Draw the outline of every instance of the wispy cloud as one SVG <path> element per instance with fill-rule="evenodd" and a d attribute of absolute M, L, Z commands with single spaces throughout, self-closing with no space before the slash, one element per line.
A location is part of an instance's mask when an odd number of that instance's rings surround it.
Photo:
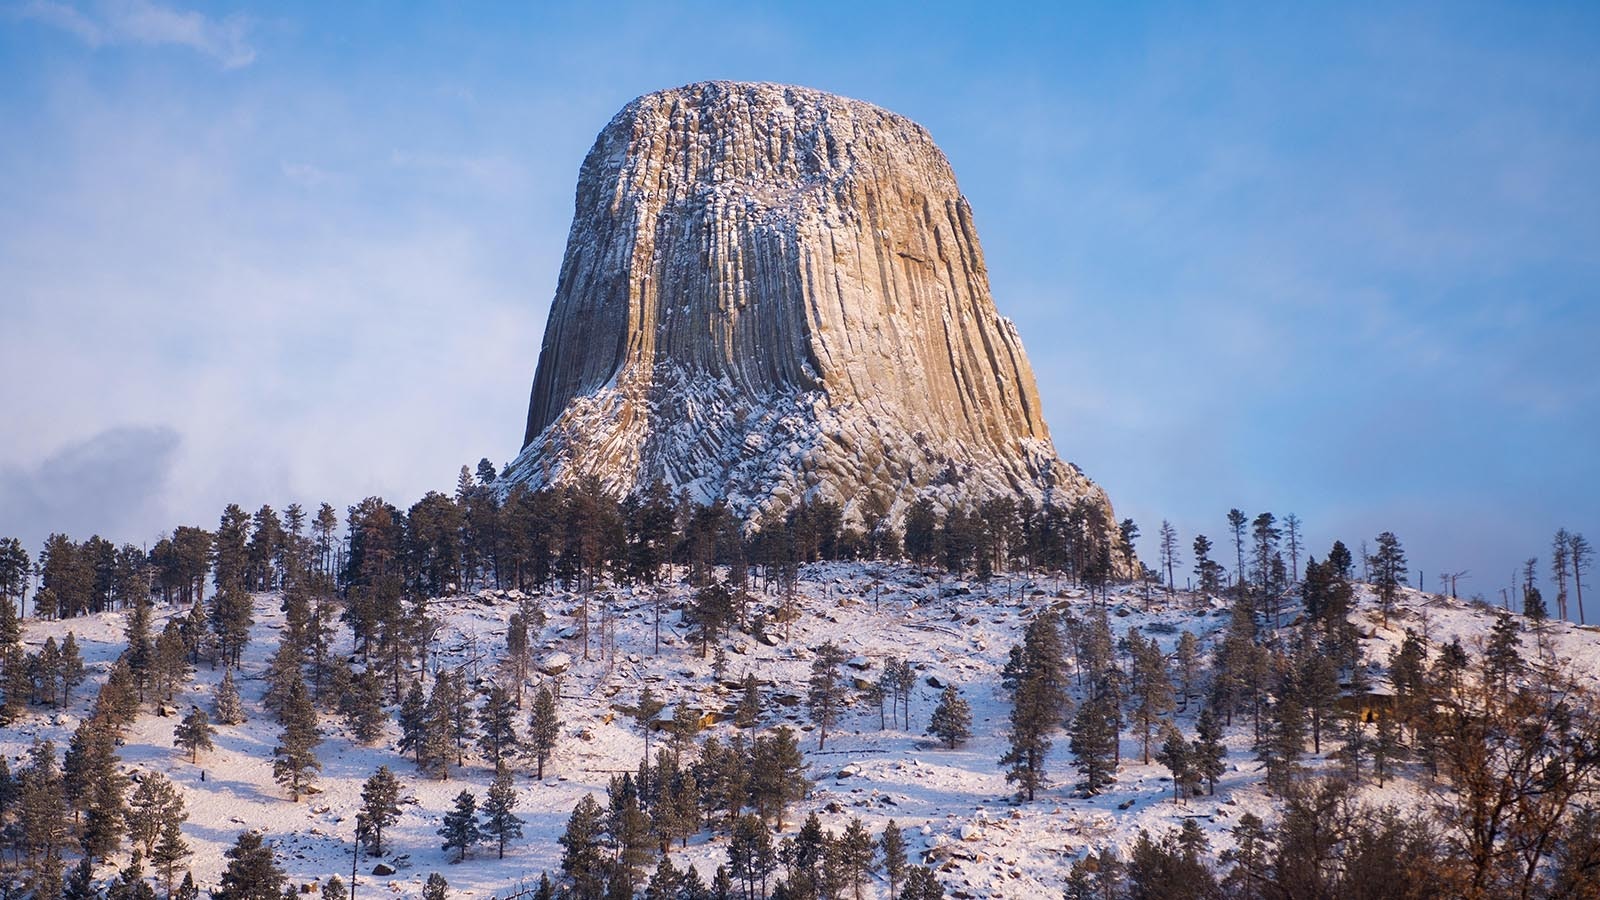
<path fill-rule="evenodd" d="M 67 31 L 92 47 L 127 45 L 158 46 L 169 45 L 186 47 L 213 59 L 229 69 L 247 66 L 255 60 L 256 52 L 249 40 L 251 21 L 235 14 L 218 20 L 196 11 L 176 8 L 145 0 L 108 0 L 81 6 L 55 0 L 29 0 L 16 8 L 16 15 Z"/>

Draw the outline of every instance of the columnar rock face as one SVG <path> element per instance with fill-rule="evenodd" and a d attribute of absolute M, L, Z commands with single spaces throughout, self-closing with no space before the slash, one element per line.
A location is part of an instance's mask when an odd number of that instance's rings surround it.
<path fill-rule="evenodd" d="M 1102 490 L 1056 455 L 1018 332 L 994 307 L 972 216 L 945 157 L 922 126 L 872 105 L 801 87 L 712 81 L 650 94 L 629 103 L 601 132 L 580 171 L 575 214 L 534 382 L 523 451 L 512 466 L 513 477 L 540 487 L 592 474 L 621 494 L 660 479 L 702 501 L 723 497 L 746 516 L 787 509 L 802 498 L 839 501 L 852 523 L 895 520 L 920 496 L 942 506 L 1005 495 L 1053 504 L 1089 497 L 1114 521 Z"/>

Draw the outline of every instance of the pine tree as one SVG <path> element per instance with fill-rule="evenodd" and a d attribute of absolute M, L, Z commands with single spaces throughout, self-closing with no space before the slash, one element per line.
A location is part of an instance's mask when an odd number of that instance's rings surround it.
<path fill-rule="evenodd" d="M 172 782 L 159 772 L 152 772 L 145 775 L 133 793 L 126 816 L 127 834 L 136 845 L 142 847 L 145 853 L 153 856 L 157 842 L 169 822 L 182 823 L 187 817 L 181 797 Z"/>
<path fill-rule="evenodd" d="M 1168 769 L 1172 776 L 1174 792 L 1174 800 L 1181 803 L 1186 795 L 1199 785 L 1200 775 L 1195 769 L 1192 747 L 1179 730 L 1170 723 L 1166 723 L 1164 742 L 1155 755 L 1156 760 Z"/>
<path fill-rule="evenodd" d="M 683 885 L 683 875 L 673 865 L 669 856 L 663 855 L 658 862 L 657 866 L 646 887 L 644 894 L 645 900 L 677 900 Z"/>
<path fill-rule="evenodd" d="M 743 885 L 745 898 L 767 897 L 767 880 L 777 867 L 777 855 L 773 846 L 770 833 L 762 820 L 755 816 L 743 816 L 736 822 L 733 834 L 728 846 L 729 873 Z"/>
<path fill-rule="evenodd" d="M 73 632 L 69 631 L 62 643 L 58 668 L 61 690 L 60 706 L 70 707 L 72 690 L 84 680 L 85 674 L 84 664 Z"/>
<path fill-rule="evenodd" d="M 477 799 L 470 791 L 464 789 L 457 795 L 453 809 L 445 814 L 442 824 L 437 833 L 445 840 L 441 848 L 446 851 L 457 850 L 456 862 L 462 861 L 468 848 L 479 841 L 481 836 L 477 822 Z"/>
<path fill-rule="evenodd" d="M 316 711 L 297 673 L 291 680 L 279 713 L 279 721 L 282 727 L 279 745 L 274 748 L 274 779 L 288 787 L 293 801 L 297 802 L 310 785 L 314 776 L 322 768 L 314 751 L 321 741 Z"/>
<path fill-rule="evenodd" d="M 1208 793 L 1215 794 L 1217 781 L 1226 770 L 1226 749 L 1222 742 L 1222 727 L 1210 705 L 1203 708 L 1197 722 L 1197 735 L 1193 745 L 1193 767 L 1197 775 L 1208 783 Z"/>
<path fill-rule="evenodd" d="M 243 705 L 236 686 L 233 669 L 230 667 L 225 670 L 224 676 L 217 689 L 214 699 L 214 710 L 217 722 L 222 725 L 236 725 L 244 723 L 246 719 Z"/>
<path fill-rule="evenodd" d="M 95 883 L 94 863 L 88 856 L 80 858 L 78 865 L 74 866 L 64 885 L 60 896 L 61 900 L 100 900 L 101 895 Z"/>
<path fill-rule="evenodd" d="M 1404 759 L 1407 751 L 1400 737 L 1399 727 L 1393 716 L 1387 713 L 1380 713 L 1377 717 L 1376 737 L 1371 746 L 1373 771 L 1377 778 L 1379 787 L 1383 786 L 1385 778 L 1390 775 L 1394 764 Z"/>
<path fill-rule="evenodd" d="M 648 759 L 650 755 L 650 740 L 655 721 L 666 706 L 665 702 L 656 696 L 650 687 L 646 686 L 640 693 L 637 706 L 633 717 L 636 725 L 639 727 L 645 743 L 644 755 Z"/>
<path fill-rule="evenodd" d="M 563 871 L 572 880 L 572 896 L 581 900 L 598 900 L 604 893 L 609 864 L 603 853 L 604 812 L 592 794 L 585 794 L 575 806 L 559 842 L 564 848 L 561 866 Z"/>
<path fill-rule="evenodd" d="M 819 736 L 818 750 L 824 747 L 829 729 L 836 723 L 843 703 L 846 683 L 838 668 L 848 659 L 848 655 L 829 640 L 816 648 L 811 668 L 808 691 L 808 707 Z"/>
<path fill-rule="evenodd" d="M 383 685 L 379 674 L 370 667 L 354 675 L 347 690 L 340 694 L 339 710 L 355 741 L 362 744 L 371 744 L 381 737 L 388 719 L 383 707 Z"/>
<path fill-rule="evenodd" d="M 759 724 L 762 711 L 762 699 L 758 682 L 752 673 L 746 673 L 743 682 L 743 692 L 735 714 L 734 722 L 736 727 L 750 731 L 753 737 L 755 729 Z"/>
<path fill-rule="evenodd" d="M 369 856 L 380 857 L 384 854 L 383 831 L 398 821 L 401 815 L 399 806 L 400 784 L 397 778 L 387 766 L 380 766 L 376 772 L 365 781 L 361 793 L 362 805 L 361 814 L 365 827 L 363 833 Z"/>
<path fill-rule="evenodd" d="M 1305 737 L 1305 720 L 1303 707 L 1292 693 L 1286 691 L 1273 706 L 1266 739 L 1260 747 L 1258 758 L 1264 765 L 1267 773 L 1266 782 L 1268 789 L 1281 796 L 1287 792 L 1299 772 Z"/>
<path fill-rule="evenodd" d="M 396 716 L 401 732 L 398 748 L 401 753 L 410 753 L 420 769 L 422 766 L 423 738 L 427 714 L 427 701 L 419 681 L 413 681 L 402 700 Z"/>
<path fill-rule="evenodd" d="M 180 819 L 170 818 L 163 823 L 159 838 L 152 852 L 151 861 L 161 873 L 168 896 L 173 893 L 173 883 L 179 866 L 194 853 L 182 835 Z"/>
<path fill-rule="evenodd" d="M 940 699 L 931 716 L 928 733 L 933 734 L 946 744 L 947 748 L 954 749 L 971 735 L 971 709 L 954 684 L 947 684 L 941 694 Z"/>
<path fill-rule="evenodd" d="M 804 775 L 804 758 L 792 731 L 786 726 L 780 726 L 769 735 L 759 736 L 753 744 L 750 785 L 751 804 L 763 819 L 775 819 L 777 830 L 782 831 L 784 813 L 788 805 L 804 797 L 811 785 Z"/>
<path fill-rule="evenodd" d="M 1503 696 L 1508 693 L 1512 680 L 1523 672 L 1524 662 L 1520 654 L 1520 638 L 1518 624 L 1509 614 L 1501 613 L 1492 629 L 1484 654 L 1485 679 Z"/>
<path fill-rule="evenodd" d="M 889 900 L 896 900 L 900 883 L 906 872 L 907 860 L 905 844 L 901 831 L 895 821 L 891 819 L 884 828 L 879 840 L 879 844 L 884 872 L 890 883 Z"/>
<path fill-rule="evenodd" d="M 105 900 L 155 900 L 155 893 L 145 881 L 141 854 L 136 850 L 127 866 L 119 872 L 117 879 L 108 886 Z"/>
<path fill-rule="evenodd" d="M 562 723 L 559 719 L 554 696 L 547 687 L 541 686 L 535 698 L 530 716 L 527 749 L 536 762 L 536 778 L 543 780 L 546 765 L 557 744 Z"/>
<path fill-rule="evenodd" d="M 1174 709 L 1174 691 L 1167 669 L 1165 657 L 1154 640 L 1145 640 L 1136 629 L 1130 629 L 1127 638 L 1133 663 L 1133 676 L 1131 682 L 1131 698 L 1134 704 L 1131 719 L 1140 740 L 1144 764 L 1150 763 L 1150 747 L 1154 730 L 1161 717 Z"/>
<path fill-rule="evenodd" d="M 440 873 L 434 872 L 429 875 L 423 888 L 422 900 L 448 900 L 448 884 L 446 880 Z"/>
<path fill-rule="evenodd" d="M 1070 747 L 1075 757 L 1074 764 L 1084 779 L 1084 790 L 1090 796 L 1097 795 L 1114 780 L 1116 769 L 1114 756 L 1120 732 L 1120 718 L 1114 693 L 1109 688 L 1092 693 L 1079 709 L 1072 722 Z"/>
<path fill-rule="evenodd" d="M 1026 628 L 1023 645 L 1012 649 L 1009 662 L 1002 674 L 1002 683 L 1012 695 L 1010 746 L 998 764 L 1007 769 L 1006 779 L 1017 784 L 1020 796 L 1032 801 L 1046 778 L 1044 763 L 1052 744 L 1051 735 L 1060 724 L 1069 703 L 1063 678 L 1065 652 L 1058 619 L 1050 613 L 1040 613 Z"/>
<path fill-rule="evenodd" d="M 479 712 L 479 747 L 484 756 L 496 768 L 517 754 L 519 741 L 516 729 L 516 711 L 513 697 L 502 686 L 494 685 Z"/>
<path fill-rule="evenodd" d="M 1377 537 L 1377 552 L 1371 555 L 1368 560 L 1373 581 L 1377 590 L 1384 627 L 1388 625 L 1388 617 L 1398 596 L 1399 590 L 1405 583 L 1407 572 L 1405 555 L 1397 537 L 1392 532 L 1384 532 Z"/>
<path fill-rule="evenodd" d="M 285 883 L 285 874 L 276 862 L 272 849 L 264 844 L 262 835 L 254 830 L 240 833 L 235 844 L 225 854 L 229 862 L 221 878 L 219 887 L 211 892 L 212 900 L 282 900 Z"/>
<path fill-rule="evenodd" d="M 457 699 L 453 680 L 444 673 L 435 678 L 420 725 L 415 749 L 420 770 L 440 780 L 448 779 L 451 759 L 457 755 L 453 744 L 455 711 Z"/>
<path fill-rule="evenodd" d="M 213 736 L 216 730 L 210 725 L 209 719 L 205 712 L 195 705 L 190 710 L 175 729 L 174 736 L 176 746 L 191 753 L 191 763 L 196 763 L 200 750 L 214 750 Z"/>
<path fill-rule="evenodd" d="M 905 887 L 900 896 L 902 900 L 943 900 L 945 894 L 942 886 L 938 881 L 932 870 L 925 866 L 912 866 L 908 869 Z"/>
<path fill-rule="evenodd" d="M 321 893 L 321 900 L 348 900 L 349 892 L 341 878 L 336 873 L 324 884 Z"/>
<path fill-rule="evenodd" d="M 875 841 L 859 817 L 852 819 L 837 841 L 839 863 L 844 879 L 851 884 L 854 900 L 861 900 L 864 883 L 875 871 Z"/>
<path fill-rule="evenodd" d="M 483 821 L 479 831 L 496 842 L 499 859 L 503 859 L 506 846 L 509 842 L 522 836 L 523 820 L 513 813 L 519 800 L 509 770 L 503 763 L 497 767 L 495 777 L 488 790 L 483 808 Z"/>
<path fill-rule="evenodd" d="M 126 812 L 125 794 L 127 779 L 116 769 L 117 759 L 114 753 L 110 753 L 99 771 L 94 773 L 80 836 L 80 845 L 86 855 L 104 859 L 119 848 L 125 832 L 124 823 Z"/>
<path fill-rule="evenodd" d="M 630 889 L 650 859 L 650 840 L 651 822 L 640 807 L 637 788 L 630 774 L 612 778 L 608 787 L 608 804 L 606 828 L 616 852 L 616 869 Z M 667 831 L 667 840 L 672 836 L 670 827 Z"/>
<path fill-rule="evenodd" d="M 1186 710 L 1190 699 L 1194 696 L 1199 676 L 1200 656 L 1199 642 L 1194 633 L 1190 631 L 1184 631 L 1180 637 L 1176 649 L 1178 681 L 1176 686 L 1179 710 Z"/>
<path fill-rule="evenodd" d="M 168 900 L 199 900 L 199 890 L 193 878 L 192 872 L 186 871 L 183 879 L 175 893 Z"/>
<path fill-rule="evenodd" d="M 1259 900 L 1263 895 L 1262 887 L 1267 879 L 1271 854 L 1270 837 L 1261 819 L 1252 813 L 1243 814 L 1231 831 L 1235 846 L 1220 855 L 1221 862 L 1231 865 L 1221 884 L 1227 896 L 1250 900 Z"/>
<path fill-rule="evenodd" d="M 17 776 L 18 790 L 16 818 L 17 842 L 30 863 L 42 856 L 46 858 L 56 857 L 64 843 L 68 821 L 61 770 L 58 766 L 54 744 L 48 740 L 40 742 L 36 739 L 29 751 L 27 764 L 19 769 Z"/>
<path fill-rule="evenodd" d="M 105 720 L 93 718 L 85 721 L 75 730 L 63 761 L 62 784 L 66 800 L 73 809 L 83 817 L 79 835 L 80 844 L 87 856 L 104 857 L 117 849 L 125 832 L 123 824 L 126 807 L 124 793 L 128 782 L 118 768 L 120 762 L 115 749 L 117 734 Z"/>

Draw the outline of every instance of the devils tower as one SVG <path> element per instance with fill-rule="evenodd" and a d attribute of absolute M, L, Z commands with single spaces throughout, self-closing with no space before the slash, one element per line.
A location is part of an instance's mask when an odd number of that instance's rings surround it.
<path fill-rule="evenodd" d="M 995 309 L 971 211 L 944 156 L 924 127 L 879 107 L 815 90 L 777 84 L 706 82 L 645 95 L 630 103 L 601 131 L 580 169 L 574 217 L 535 375 L 522 452 L 511 467 L 512 478 L 539 487 L 592 475 L 617 494 L 629 493 L 658 479 L 704 503 L 721 497 L 748 519 L 807 500 L 835 500 L 852 523 L 895 522 L 921 496 L 941 507 L 1000 496 L 1058 505 L 1086 498 L 1114 523 L 1105 493 L 1074 466 L 1058 459 L 1017 329 Z"/>

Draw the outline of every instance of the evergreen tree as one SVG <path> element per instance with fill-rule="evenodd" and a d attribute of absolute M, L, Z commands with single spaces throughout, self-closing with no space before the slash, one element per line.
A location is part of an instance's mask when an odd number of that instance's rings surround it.
<path fill-rule="evenodd" d="M 168 818 L 163 824 L 160 835 L 151 855 L 151 860 L 161 874 L 165 885 L 166 892 L 169 897 L 173 894 L 173 884 L 178 869 L 193 853 L 182 833 L 180 820 L 176 818 Z"/>
<path fill-rule="evenodd" d="M 846 683 L 838 668 L 848 659 L 848 655 L 829 640 L 816 648 L 811 668 L 808 692 L 808 705 L 812 720 L 817 728 L 819 736 L 818 750 L 824 747 L 829 729 L 836 723 L 844 700 Z"/>
<path fill-rule="evenodd" d="M 1079 709 L 1071 725 L 1070 747 L 1075 757 L 1074 764 L 1084 779 L 1084 790 L 1090 796 L 1097 795 L 1114 780 L 1116 765 L 1114 757 L 1120 732 L 1120 718 L 1114 693 L 1109 688 L 1092 693 Z"/>
<path fill-rule="evenodd" d="M 1378 714 L 1376 725 L 1376 738 L 1372 743 L 1371 750 L 1374 774 L 1377 778 L 1379 787 L 1383 786 L 1384 781 L 1392 772 L 1394 765 L 1405 758 L 1407 750 L 1400 736 L 1399 726 L 1392 715 L 1383 712 Z"/>
<path fill-rule="evenodd" d="M 746 900 L 767 896 L 768 879 L 777 867 L 777 856 L 772 843 L 770 833 L 762 820 L 755 816 L 743 816 L 736 822 L 733 834 L 728 846 L 729 868 L 730 875 L 741 883 Z"/>
<path fill-rule="evenodd" d="M 546 765 L 557 744 L 561 727 L 554 696 L 548 687 L 541 686 L 535 698 L 530 716 L 527 749 L 536 762 L 536 778 L 543 780 Z"/>
<path fill-rule="evenodd" d="M 608 804 L 606 828 L 616 852 L 616 869 L 630 890 L 650 860 L 650 820 L 641 809 L 637 788 L 630 774 L 612 778 L 608 787 Z"/>
<path fill-rule="evenodd" d="M 563 847 L 562 870 L 572 882 L 572 896 L 578 900 L 599 900 L 604 894 L 609 864 L 603 852 L 604 812 L 592 795 L 586 793 L 576 804 L 559 841 Z"/>
<path fill-rule="evenodd" d="M 1200 656 L 1199 642 L 1193 631 L 1183 631 L 1176 648 L 1177 672 L 1178 677 L 1176 691 L 1180 710 L 1186 710 L 1190 700 L 1196 693 L 1196 689 L 1199 678 Z"/>
<path fill-rule="evenodd" d="M 193 878 L 192 872 L 186 871 L 183 879 L 175 893 L 168 900 L 199 900 L 199 890 Z"/>
<path fill-rule="evenodd" d="M 101 895 L 95 884 L 94 862 L 85 855 L 73 868 L 62 889 L 61 900 L 100 900 Z"/>
<path fill-rule="evenodd" d="M 203 710 L 196 706 L 191 706 L 190 710 L 175 729 L 174 738 L 176 746 L 191 753 L 191 763 L 196 763 L 200 750 L 214 750 L 213 736 L 216 730 L 210 725 L 209 718 Z"/>
<path fill-rule="evenodd" d="M 954 684 L 947 684 L 942 692 L 940 699 L 931 716 L 928 733 L 935 735 L 951 749 L 955 748 L 971 735 L 971 709 Z"/>
<path fill-rule="evenodd" d="M 483 808 L 483 820 L 480 830 L 485 836 L 493 839 L 497 845 L 498 857 L 503 859 L 506 846 L 509 842 L 522 836 L 523 820 L 514 814 L 518 799 L 509 769 L 502 763 L 497 768 L 495 777 L 488 790 Z"/>
<path fill-rule="evenodd" d="M 1168 722 L 1165 729 L 1165 740 L 1155 755 L 1156 760 L 1171 772 L 1174 791 L 1174 800 L 1181 803 L 1185 796 L 1196 791 L 1201 774 L 1196 771 L 1192 746 L 1183 736 L 1180 730 Z"/>
<path fill-rule="evenodd" d="M 62 785 L 67 802 L 82 818 L 79 836 L 85 854 L 99 859 L 118 849 L 125 831 L 123 823 L 126 806 L 124 796 L 127 780 L 121 773 L 115 747 L 117 733 L 104 719 L 91 718 L 85 721 L 75 730 L 63 761 Z"/>
<path fill-rule="evenodd" d="M 27 764 L 19 769 L 17 776 L 16 847 L 23 851 L 28 862 L 58 856 L 65 840 L 68 818 L 63 789 L 63 781 L 53 742 L 36 740 L 29 751 Z"/>
<path fill-rule="evenodd" d="M 321 900 L 348 900 L 349 892 L 341 878 L 336 873 L 323 885 L 321 893 Z"/>
<path fill-rule="evenodd" d="M 1520 638 L 1518 625 L 1509 614 L 1501 613 L 1492 629 L 1484 654 L 1485 680 L 1503 696 L 1508 693 L 1513 679 L 1522 673 L 1524 665 L 1520 652 Z"/>
<path fill-rule="evenodd" d="M 388 718 L 383 707 L 383 685 L 379 675 L 373 669 L 369 668 L 354 675 L 347 690 L 340 695 L 339 709 L 347 727 L 356 742 L 370 745 L 382 736 Z"/>
<path fill-rule="evenodd" d="M 445 878 L 438 872 L 432 872 L 428 877 L 425 883 L 422 895 L 422 900 L 448 900 L 448 884 Z"/>
<path fill-rule="evenodd" d="M 1194 571 L 1199 591 L 1208 595 L 1216 594 L 1220 590 L 1223 573 L 1223 567 L 1208 556 L 1214 547 L 1209 538 L 1202 534 L 1197 534 L 1192 545 L 1194 560 Z"/>
<path fill-rule="evenodd" d="M 363 834 L 369 856 L 382 857 L 384 848 L 383 837 L 384 830 L 397 822 L 402 814 L 399 806 L 400 784 L 397 778 L 387 766 L 380 766 L 376 772 L 365 781 L 361 794 L 362 803 L 361 816 L 365 826 Z"/>
<path fill-rule="evenodd" d="M 1182 831 L 1175 829 L 1157 841 L 1142 829 L 1132 848 L 1127 867 L 1128 896 L 1134 898 L 1170 898 L 1174 900 L 1202 900 L 1216 896 L 1218 890 L 1215 878 L 1202 857 L 1208 848 L 1204 837 L 1192 820 L 1185 820 L 1187 828 Z"/>
<path fill-rule="evenodd" d="M 1305 737 L 1305 720 L 1304 711 L 1297 697 L 1286 691 L 1273 706 L 1266 738 L 1258 753 L 1258 758 L 1264 765 L 1267 773 L 1266 782 L 1268 789 L 1280 795 L 1287 792 L 1299 771 Z"/>
<path fill-rule="evenodd" d="M 1197 735 L 1192 748 L 1193 767 L 1196 774 L 1208 783 L 1208 793 L 1215 794 L 1217 781 L 1226 770 L 1226 749 L 1222 742 L 1222 728 L 1211 706 L 1206 706 L 1202 710 L 1197 722 Z"/>
<path fill-rule="evenodd" d="M 316 712 L 304 685 L 297 673 L 291 680 L 278 715 L 282 728 L 278 745 L 274 749 L 274 778 L 289 789 L 293 801 L 297 802 L 311 783 L 315 773 L 322 768 L 314 751 L 321 741 Z"/>
<path fill-rule="evenodd" d="M 1140 739 L 1143 762 L 1148 765 L 1153 733 L 1160 719 L 1174 708 L 1174 693 L 1165 658 L 1154 640 L 1145 640 L 1136 629 L 1130 629 L 1127 640 L 1132 658 L 1131 698 L 1133 702 L 1132 722 Z"/>
<path fill-rule="evenodd" d="M 1377 537 L 1377 551 L 1368 558 L 1372 580 L 1377 592 L 1384 625 L 1388 625 L 1388 617 L 1398 596 L 1399 590 L 1404 585 L 1407 574 L 1406 557 L 1398 539 L 1392 532 L 1384 532 Z"/>
<path fill-rule="evenodd" d="M 879 840 L 879 844 L 884 872 L 890 883 L 889 900 L 896 900 L 900 883 L 905 874 L 907 865 L 907 856 L 903 836 L 895 821 L 891 819 L 884 828 Z"/>
<path fill-rule="evenodd" d="M 457 755 L 453 745 L 455 712 L 458 701 L 454 680 L 441 672 L 433 684 L 421 722 L 415 749 L 420 770 L 440 780 L 448 779 L 451 759 Z"/>
<path fill-rule="evenodd" d="M 496 768 L 517 754 L 519 741 L 516 729 L 516 711 L 513 698 L 502 686 L 494 685 L 479 712 L 479 747 L 485 758 Z"/>
<path fill-rule="evenodd" d="M 1220 857 L 1223 864 L 1231 864 L 1221 885 L 1228 897 L 1237 897 L 1243 900 L 1259 900 L 1265 896 L 1263 888 L 1269 876 L 1268 868 L 1271 860 L 1270 837 L 1261 819 L 1252 813 L 1243 814 L 1231 831 L 1234 841 L 1234 847 L 1223 852 Z"/>
<path fill-rule="evenodd" d="M 444 839 L 442 849 L 446 851 L 457 850 L 456 862 L 462 861 L 468 848 L 477 843 L 481 836 L 477 821 L 477 799 L 469 790 L 463 790 L 457 795 L 453 809 L 445 814 L 442 824 L 437 833 Z"/>
<path fill-rule="evenodd" d="M 683 875 L 671 863 L 670 857 L 663 855 L 658 862 L 657 866 L 646 887 L 644 894 L 645 900 L 677 900 L 683 884 Z"/>
<path fill-rule="evenodd" d="M 420 769 L 423 763 L 423 737 L 427 719 L 427 701 L 419 681 L 413 681 L 401 702 L 396 716 L 401 732 L 398 748 L 401 753 L 410 753 Z"/>
<path fill-rule="evenodd" d="M 753 674 L 747 672 L 743 680 L 743 691 L 735 715 L 734 723 L 736 727 L 750 731 L 753 735 L 762 715 L 762 699 L 758 682 Z"/>
<path fill-rule="evenodd" d="M 665 702 L 656 696 L 650 687 L 646 686 L 640 694 L 633 718 L 635 723 L 639 727 L 645 743 L 645 758 L 650 758 L 650 738 L 654 727 L 654 723 L 666 706 Z"/>
<path fill-rule="evenodd" d="M 1046 612 L 1035 617 L 1025 630 L 1023 646 L 1012 648 L 1010 660 L 1002 674 L 1002 683 L 1012 695 L 1010 746 L 998 763 L 1007 770 L 1006 780 L 1018 784 L 1019 795 L 1031 801 L 1046 779 L 1044 763 L 1052 744 L 1051 735 L 1060 724 L 1069 703 L 1063 676 L 1065 651 L 1057 618 Z"/>
<path fill-rule="evenodd" d="M 140 781 L 131 798 L 126 818 L 128 835 L 135 844 L 142 847 L 145 853 L 153 856 L 156 844 L 168 822 L 182 823 L 187 817 L 180 794 L 170 780 L 159 772 L 150 772 Z"/>
<path fill-rule="evenodd" d="M 62 644 L 57 668 L 61 691 L 60 706 L 69 707 L 71 703 L 71 691 L 84 680 L 85 674 L 84 664 L 73 632 L 69 631 Z"/>
<path fill-rule="evenodd" d="M 837 857 L 843 880 L 851 885 L 854 900 L 861 900 L 864 883 L 875 871 L 875 841 L 859 817 L 852 819 L 837 841 Z"/>
<path fill-rule="evenodd" d="M 751 756 L 750 795 L 751 804 L 763 819 L 775 819 L 777 830 L 782 831 L 784 813 L 788 805 L 804 797 L 811 785 L 804 775 L 804 759 L 792 730 L 785 726 L 780 726 L 769 735 L 758 737 L 752 746 Z"/>
<path fill-rule="evenodd" d="M 219 887 L 211 892 L 212 900 L 282 900 L 286 876 L 276 862 L 272 849 L 263 842 L 262 835 L 254 830 L 240 833 L 235 844 L 224 854 L 229 861 L 220 881 Z"/>
<path fill-rule="evenodd" d="M 155 893 L 145 881 L 141 854 L 135 850 L 129 863 L 109 886 L 106 895 L 106 900 L 155 900 Z"/>
<path fill-rule="evenodd" d="M 938 881 L 932 870 L 925 866 L 911 866 L 907 873 L 905 886 L 900 896 L 900 900 L 944 900 L 945 894 L 942 886 Z"/>

